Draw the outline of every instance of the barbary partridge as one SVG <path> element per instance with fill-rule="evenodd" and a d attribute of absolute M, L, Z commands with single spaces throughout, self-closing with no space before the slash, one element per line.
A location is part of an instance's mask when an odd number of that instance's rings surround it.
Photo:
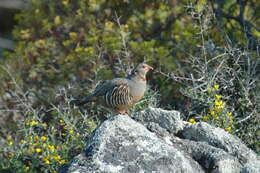
<path fill-rule="evenodd" d="M 125 78 L 116 78 L 114 79 L 97 86 L 93 93 L 86 97 L 76 102 L 73 102 L 77 105 L 81 105 L 85 104 L 89 102 L 96 102 L 101 105 L 107 108 L 116 114 L 127 114 L 127 110 L 140 100 L 144 95 L 144 93 L 146 89 L 146 75 L 149 70 L 153 70 L 153 68 L 145 63 L 140 63 L 132 72 L 132 73 Z"/>

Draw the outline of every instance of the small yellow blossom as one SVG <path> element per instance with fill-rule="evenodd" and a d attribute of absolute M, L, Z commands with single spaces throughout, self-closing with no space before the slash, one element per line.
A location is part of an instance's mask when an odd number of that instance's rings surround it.
<path fill-rule="evenodd" d="M 41 136 L 41 140 L 44 141 L 48 140 L 47 139 L 47 137 L 43 136 Z"/>
<path fill-rule="evenodd" d="M 22 140 L 18 143 L 23 144 L 27 142 L 24 140 Z"/>
<path fill-rule="evenodd" d="M 207 122 L 209 120 L 209 116 L 203 116 L 203 121 Z"/>
<path fill-rule="evenodd" d="M 57 161 L 61 159 L 62 158 L 58 155 L 56 155 L 52 157 L 53 159 L 57 160 Z"/>
<path fill-rule="evenodd" d="M 49 148 L 51 152 L 55 152 L 55 146 L 51 145 L 48 145 L 48 149 Z"/>
<path fill-rule="evenodd" d="M 105 23 L 105 28 L 109 30 L 112 30 L 114 25 L 114 23 L 110 21 L 106 22 Z"/>
<path fill-rule="evenodd" d="M 229 126 L 224 129 L 229 132 L 230 132 L 232 128 Z"/>
<path fill-rule="evenodd" d="M 8 141 L 10 142 L 7 144 L 12 145 L 14 144 L 13 141 Z"/>
<path fill-rule="evenodd" d="M 32 143 L 34 144 L 30 144 L 33 146 L 36 146 L 40 143 Z"/>
<path fill-rule="evenodd" d="M 38 153 L 42 152 L 42 149 L 41 148 L 37 148 L 34 150 Z"/>
<path fill-rule="evenodd" d="M 47 156 L 43 158 L 44 163 L 47 164 L 51 164 L 50 160 L 50 156 Z"/>
<path fill-rule="evenodd" d="M 217 100 L 221 99 L 221 95 L 215 95 L 216 99 L 219 99 Z"/>
<path fill-rule="evenodd" d="M 220 101 L 216 100 L 215 103 L 217 109 L 223 109 L 225 105 L 225 101 L 224 103 L 221 99 Z"/>
<path fill-rule="evenodd" d="M 229 116 L 232 116 L 232 112 L 227 112 L 228 117 Z"/>
<path fill-rule="evenodd" d="M 34 126 L 38 124 L 38 122 L 33 120 L 33 121 L 30 122 L 30 126 Z"/>
<path fill-rule="evenodd" d="M 61 17 L 60 16 L 56 16 L 54 19 L 55 26 L 56 25 L 62 24 L 61 23 Z"/>
<path fill-rule="evenodd" d="M 195 122 L 197 121 L 193 118 L 189 119 L 189 122 L 193 124 L 197 123 Z"/>
<path fill-rule="evenodd" d="M 27 166 L 23 169 L 27 172 L 30 168 L 30 167 Z"/>
<path fill-rule="evenodd" d="M 63 124 L 64 122 L 65 121 L 61 119 L 61 120 L 58 121 Z"/>
<path fill-rule="evenodd" d="M 212 87 L 217 90 L 219 89 L 219 85 L 216 84 Z"/>
<path fill-rule="evenodd" d="M 70 130 L 67 132 L 71 135 L 75 132 L 72 130 Z"/>
<path fill-rule="evenodd" d="M 122 25 L 122 27 L 124 31 L 128 31 L 129 26 L 126 24 L 124 25 Z"/>
<path fill-rule="evenodd" d="M 210 113 L 211 115 L 215 115 L 215 111 L 211 110 L 213 111 L 210 111 Z"/>
<path fill-rule="evenodd" d="M 45 123 L 42 124 L 43 127 L 47 127 L 47 124 Z"/>
<path fill-rule="evenodd" d="M 34 136 L 34 140 L 36 141 L 40 138 L 38 136 Z"/>

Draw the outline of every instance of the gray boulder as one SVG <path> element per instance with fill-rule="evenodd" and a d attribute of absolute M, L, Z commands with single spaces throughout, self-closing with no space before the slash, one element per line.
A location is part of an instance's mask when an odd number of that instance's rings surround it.
<path fill-rule="evenodd" d="M 82 173 L 86 172 L 105 173 L 177 173 L 196 173 L 203 172 L 226 173 L 260 173 L 260 167 L 259 169 L 260 162 L 256 154 L 245 146 L 237 137 L 233 136 L 221 129 L 213 127 L 206 123 L 198 123 L 194 125 L 181 120 L 179 111 L 169 111 L 153 108 L 148 109 L 134 114 L 132 118 L 125 115 L 117 115 L 110 118 L 101 124 L 87 141 L 85 151 L 73 159 L 68 165 L 61 167 L 59 173 Z"/>

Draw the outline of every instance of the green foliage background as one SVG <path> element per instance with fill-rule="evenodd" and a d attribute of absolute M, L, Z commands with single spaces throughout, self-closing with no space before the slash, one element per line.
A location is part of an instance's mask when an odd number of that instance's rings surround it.
<path fill-rule="evenodd" d="M 218 78 L 210 82 L 201 90 L 194 90 L 195 86 L 190 82 L 184 83 L 178 80 L 174 81 L 174 74 L 186 78 L 192 73 L 196 74 L 195 78 L 200 76 L 189 62 L 191 57 L 198 57 L 202 62 L 205 57 L 212 59 L 225 51 L 237 49 L 241 52 L 245 51 L 251 56 L 245 56 L 254 62 L 259 60 L 259 40 L 260 33 L 259 29 L 260 23 L 259 3 L 255 0 L 249 0 L 245 5 L 242 1 L 228 0 L 219 2 L 203 0 L 194 1 L 184 0 L 163 0 L 159 1 L 153 0 L 120 0 L 116 1 L 104 0 L 62 0 L 58 1 L 48 0 L 32 0 L 32 8 L 17 15 L 18 24 L 12 32 L 17 44 L 13 52 L 6 52 L 4 59 L 0 61 L 1 65 L 0 72 L 0 89 L 2 104 L 0 108 L 5 109 L 25 109 L 15 102 L 18 97 L 25 98 L 26 102 L 31 104 L 32 108 L 42 108 L 41 121 L 51 123 L 55 120 L 53 112 L 49 111 L 54 105 L 58 105 L 66 99 L 62 97 L 57 97 L 58 88 L 68 86 L 67 91 L 70 96 L 77 97 L 87 94 L 97 81 L 110 79 L 114 77 L 125 76 L 133 66 L 140 62 L 145 61 L 157 70 L 149 76 L 151 88 L 158 91 L 160 98 L 159 107 L 177 109 L 183 112 L 185 119 L 206 113 L 212 106 L 208 101 L 211 96 L 206 94 L 208 89 L 219 83 L 220 87 L 219 95 L 221 93 L 229 108 L 224 112 L 233 111 L 237 118 L 244 118 L 254 110 L 259 102 L 257 94 L 251 90 L 259 89 L 259 85 L 252 87 L 248 96 L 254 103 L 243 102 L 243 95 L 229 99 L 235 93 L 243 91 L 239 84 L 233 89 L 227 90 L 224 82 L 220 82 Z M 245 130 L 236 134 L 256 151 L 259 151 L 259 142 L 256 142 L 259 137 L 259 122 L 257 118 L 258 112 L 253 114 L 250 125 L 257 128 L 250 129 L 242 125 L 231 127 Z M 218 61 L 209 65 L 209 73 L 218 66 Z M 229 68 L 239 68 L 228 61 L 224 64 Z M 88 110 L 89 114 L 99 113 L 91 110 L 94 106 L 90 105 Z M 10 135 L 16 134 L 15 127 L 9 129 Z M 234 100 L 241 99 L 239 103 L 231 104 Z M 252 134 L 251 138 L 246 138 L 248 133 Z M 133 110 L 138 110 L 146 106 L 142 106 Z M 248 78 L 242 75 L 241 80 Z M 228 56 L 231 61 L 233 56 Z M 192 105 L 197 105 L 196 110 Z M 27 111 L 21 116 L 26 116 Z M 203 97 L 199 98 L 202 93 Z"/>

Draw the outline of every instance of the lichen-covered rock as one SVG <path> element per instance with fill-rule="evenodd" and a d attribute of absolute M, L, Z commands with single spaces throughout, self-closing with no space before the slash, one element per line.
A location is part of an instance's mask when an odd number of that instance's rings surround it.
<path fill-rule="evenodd" d="M 255 153 L 249 149 L 237 138 L 218 128 L 213 127 L 205 123 L 200 123 L 193 125 L 181 120 L 178 112 L 152 108 L 133 114 L 135 120 L 128 116 L 122 115 L 117 115 L 110 118 L 99 126 L 87 142 L 85 151 L 73 159 L 68 165 L 61 168 L 59 172 L 76 173 L 92 172 L 99 173 L 126 173 L 139 172 L 149 173 L 153 172 L 168 173 L 175 172 L 190 173 L 204 172 L 225 173 L 235 173 L 239 172 L 252 173 L 260 173 L 259 167 L 260 163 Z M 248 157 L 245 156 L 247 153 Z"/>

